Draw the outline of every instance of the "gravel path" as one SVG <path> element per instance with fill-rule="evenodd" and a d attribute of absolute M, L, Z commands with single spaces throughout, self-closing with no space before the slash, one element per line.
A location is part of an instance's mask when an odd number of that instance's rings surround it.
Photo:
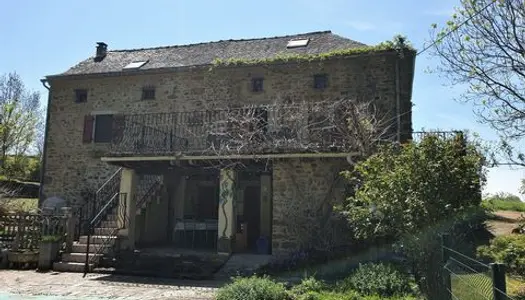
<path fill-rule="evenodd" d="M 113 275 L 88 274 L 84 279 L 80 273 L 58 273 L 54 272 L 42 273 L 31 271 L 0 270 L 0 299 L 24 299 L 19 296 L 40 296 L 25 299 L 56 299 L 56 300 L 75 299 L 176 299 L 189 300 L 214 299 L 214 294 L 219 286 L 219 282 L 191 281 L 186 281 L 156 278 Z M 18 295 L 13 297 L 7 295 Z"/>

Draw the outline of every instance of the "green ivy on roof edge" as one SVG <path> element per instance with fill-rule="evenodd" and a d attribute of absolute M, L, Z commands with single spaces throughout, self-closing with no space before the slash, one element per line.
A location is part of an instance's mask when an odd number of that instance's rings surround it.
<path fill-rule="evenodd" d="M 234 58 L 225 60 L 216 58 L 212 63 L 212 67 L 228 66 L 257 65 L 277 63 L 322 61 L 337 57 L 342 57 L 377 52 L 393 51 L 394 50 L 400 53 L 404 53 L 405 50 L 416 52 L 410 42 L 407 41 L 406 37 L 397 34 L 392 40 L 384 41 L 377 45 L 352 48 L 338 50 L 317 54 L 296 54 L 280 55 L 272 58 L 256 59 L 250 59 Z"/>

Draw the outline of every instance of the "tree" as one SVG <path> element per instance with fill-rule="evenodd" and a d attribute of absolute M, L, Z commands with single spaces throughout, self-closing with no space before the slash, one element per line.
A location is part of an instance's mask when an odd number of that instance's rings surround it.
<path fill-rule="evenodd" d="M 519 196 L 509 193 L 504 192 L 500 192 L 493 195 L 491 195 L 485 198 L 484 201 L 497 201 L 512 202 L 521 203 L 521 198 L 520 200 Z"/>
<path fill-rule="evenodd" d="M 454 138 L 440 138 L 434 135 L 428 135 L 419 142 L 402 146 L 386 145 L 376 154 L 357 164 L 355 170 L 343 172 L 351 186 L 355 186 L 355 194 L 350 196 L 338 209 L 345 214 L 356 237 L 363 240 L 376 239 L 399 241 L 413 267 L 415 275 L 423 291 L 427 293 L 430 299 L 442 299 L 437 286 L 440 281 L 441 264 L 439 258 L 438 235 L 451 229 L 458 219 L 478 207 L 481 201 L 481 191 L 485 178 L 482 169 L 484 160 L 474 145 L 465 142 L 461 134 Z"/>
<path fill-rule="evenodd" d="M 38 127 L 43 123 L 39 100 L 39 93 L 28 91 L 24 85 L 19 75 L 15 73 L 11 73 L 0 76 L 0 158 L 2 162 L 2 171 L 5 176 L 9 166 L 8 157 L 12 156 L 13 165 L 19 164 L 19 160 L 23 158 L 35 146 L 34 142 L 38 131 Z"/>
<path fill-rule="evenodd" d="M 499 133 L 502 139 L 502 152 L 511 163 L 525 166 L 525 156 L 519 154 L 515 148 L 511 146 L 513 142 L 518 141 L 525 136 L 525 96 L 523 92 L 525 88 L 525 7 L 521 0 L 461 0 L 461 4 L 452 17 L 442 28 L 434 24 L 431 36 L 433 46 L 433 55 L 441 60 L 437 70 L 447 78 L 452 85 L 466 85 L 467 88 L 463 95 L 463 100 L 472 103 L 476 106 L 475 112 L 481 121 L 488 124 Z M 497 162 L 502 163 L 501 158 L 497 158 Z"/>

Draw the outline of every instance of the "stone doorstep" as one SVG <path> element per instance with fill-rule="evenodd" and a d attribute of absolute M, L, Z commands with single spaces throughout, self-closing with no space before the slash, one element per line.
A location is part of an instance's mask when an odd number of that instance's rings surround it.
<path fill-rule="evenodd" d="M 103 221 L 100 223 L 100 227 L 107 228 L 117 228 L 117 221 L 115 220 L 111 221 Z"/>
<path fill-rule="evenodd" d="M 114 243 L 117 238 L 117 236 L 110 236 L 96 235 L 92 235 L 94 236 L 90 236 L 90 243 L 95 244 L 102 244 L 109 240 L 112 242 L 110 243 Z M 87 244 L 87 242 L 88 236 L 80 236 L 79 241 L 80 244 Z"/>
<path fill-rule="evenodd" d="M 54 271 L 63 272 L 73 272 L 80 273 L 84 272 L 84 263 L 68 262 L 57 262 L 53 263 L 53 269 Z M 94 264 L 89 264 L 89 272 L 93 271 L 94 267 Z"/>
<path fill-rule="evenodd" d="M 75 253 L 85 253 L 87 249 L 87 244 L 77 243 L 79 242 L 75 243 L 74 243 L 72 247 L 72 252 Z M 99 250 L 97 249 L 104 248 L 101 253 L 108 253 L 110 249 L 110 247 L 109 246 L 105 246 L 98 244 L 90 244 L 90 245 L 89 249 L 91 253 L 96 252 Z"/>
<path fill-rule="evenodd" d="M 63 253 L 61 261 L 63 262 L 67 262 L 84 263 L 86 259 L 86 253 Z M 104 254 L 100 254 L 90 253 L 87 255 L 89 256 L 89 260 L 96 264 L 98 264 L 99 260 L 103 255 Z"/>
<path fill-rule="evenodd" d="M 99 228 L 95 228 L 94 231 L 95 235 L 97 235 L 106 236 L 112 234 L 115 230 L 115 228 L 111 228 L 97 227 Z"/>
<path fill-rule="evenodd" d="M 117 215 L 115 214 L 110 214 L 106 216 L 105 221 L 117 221 Z"/>

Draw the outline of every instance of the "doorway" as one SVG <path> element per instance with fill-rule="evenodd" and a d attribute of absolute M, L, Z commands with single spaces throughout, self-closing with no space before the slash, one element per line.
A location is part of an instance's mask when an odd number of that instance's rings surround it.
<path fill-rule="evenodd" d="M 244 191 L 244 219 L 247 226 L 247 250 L 250 252 L 257 252 L 257 241 L 260 235 L 260 206 L 261 208 L 260 199 L 260 186 L 247 186 Z"/>

